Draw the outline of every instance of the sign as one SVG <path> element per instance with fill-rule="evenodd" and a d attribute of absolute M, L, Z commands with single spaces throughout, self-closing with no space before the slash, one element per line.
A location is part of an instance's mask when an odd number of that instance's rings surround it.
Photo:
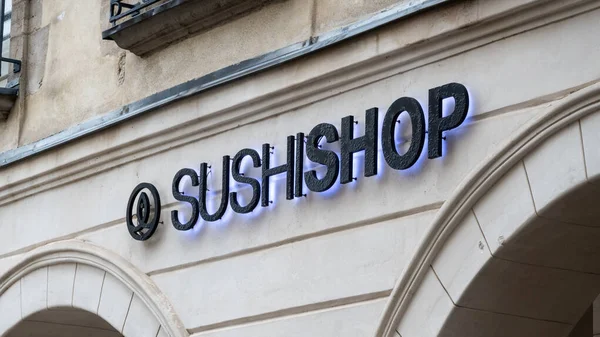
<path fill-rule="evenodd" d="M 306 136 L 302 132 L 287 137 L 287 147 L 286 164 L 271 167 L 272 146 L 268 143 L 263 144 L 261 153 L 249 148 L 240 149 L 233 157 L 226 155 L 222 158 L 222 181 L 220 202 L 217 210 L 211 213 L 207 208 L 207 186 L 209 163 L 201 163 L 199 175 L 193 168 L 183 168 L 176 173 L 172 181 L 172 194 L 175 199 L 191 206 L 191 213 L 186 222 L 180 222 L 178 209 L 171 211 L 171 223 L 178 230 L 186 231 L 192 229 L 201 217 L 204 221 L 211 222 L 221 219 L 229 206 L 235 213 L 246 214 L 251 212 L 259 205 L 267 208 L 270 204 L 270 179 L 277 175 L 285 175 L 287 200 L 306 196 L 303 190 L 304 183 L 311 192 L 319 193 L 329 190 L 339 178 L 340 184 L 347 184 L 355 180 L 353 173 L 354 154 L 364 151 L 364 177 L 376 176 L 378 169 L 378 141 L 380 136 L 383 156 L 388 166 L 396 170 L 405 170 L 414 165 L 422 153 L 426 135 L 428 139 L 428 159 L 442 157 L 443 133 L 458 127 L 465 121 L 469 108 L 469 96 L 466 87 L 457 83 L 450 83 L 429 90 L 428 115 L 428 127 L 426 131 L 424 110 L 416 98 L 402 97 L 393 102 L 384 116 L 381 133 L 378 126 L 379 112 L 377 108 L 368 109 L 365 114 L 365 131 L 363 136 L 354 136 L 354 116 L 348 116 L 341 119 L 341 131 L 329 123 L 317 124 Z M 132 191 L 127 205 L 126 220 L 129 232 L 134 239 L 143 241 L 151 237 L 155 231 L 160 219 L 160 197 L 155 187 L 148 183 L 141 183 Z M 410 148 L 401 155 L 396 147 L 395 132 L 400 116 L 404 112 L 408 113 L 412 128 Z M 230 179 L 240 184 L 249 186 L 252 190 L 252 199 L 244 205 L 239 201 L 237 191 L 230 192 Z M 261 168 L 261 177 L 246 176 L 241 170 L 242 159 L 249 157 L 254 167 Z M 192 186 L 197 187 L 198 195 L 186 195 L 179 189 L 183 177 L 190 177 Z M 304 159 L 326 167 L 326 173 L 319 178 L 315 170 L 304 171 Z M 323 140 L 329 143 L 340 142 L 340 153 L 324 149 L 319 144 Z M 454 99 L 454 110 L 442 116 L 444 99 Z M 134 219 L 133 208 L 136 200 L 136 214 Z M 152 194 L 152 203 L 146 192 Z"/>

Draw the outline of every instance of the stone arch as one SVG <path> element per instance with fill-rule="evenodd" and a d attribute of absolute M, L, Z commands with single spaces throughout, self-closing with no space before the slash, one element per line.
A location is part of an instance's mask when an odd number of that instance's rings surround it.
<path fill-rule="evenodd" d="M 154 284 L 150 278 L 121 257 L 103 248 L 77 240 L 69 240 L 46 245 L 29 252 L 14 266 L 0 278 L 0 311 L 3 317 L 0 321 L 0 335 L 4 335 L 22 320 L 31 314 L 48 309 L 63 307 L 73 307 L 94 313 L 107 322 L 126 337 L 144 336 L 185 337 L 190 336 L 167 299 Z"/>
<path fill-rule="evenodd" d="M 411 261 L 397 282 L 380 322 L 376 336 L 515 336 L 566 336 L 578 319 L 600 291 L 600 237 L 596 232 L 600 223 L 600 150 L 600 84 L 593 84 L 564 98 L 549 111 L 536 117 L 503 147 L 480 164 L 457 188 L 455 193 L 444 204 Z"/>

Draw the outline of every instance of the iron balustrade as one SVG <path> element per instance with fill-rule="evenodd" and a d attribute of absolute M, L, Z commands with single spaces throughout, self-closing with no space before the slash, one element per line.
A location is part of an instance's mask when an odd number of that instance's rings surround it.
<path fill-rule="evenodd" d="M 0 36 L 2 37 L 2 41 L 0 41 L 0 62 L 6 62 L 14 64 L 13 73 L 17 73 L 21 71 L 21 61 L 15 59 L 3 57 L 3 53 L 4 31 L 4 26 L 6 14 L 5 11 L 6 0 L 1 0 L 0 3 L 1 18 L 0 27 Z M 0 76 L 2 75 L 1 66 L 0 68 Z"/>
<path fill-rule="evenodd" d="M 140 14 L 142 10 L 158 3 L 163 3 L 167 0 L 143 0 L 139 2 L 133 4 L 125 2 L 125 0 L 110 0 L 110 16 L 109 21 L 113 26 L 117 24 L 117 21 L 127 17 L 134 17 Z"/>

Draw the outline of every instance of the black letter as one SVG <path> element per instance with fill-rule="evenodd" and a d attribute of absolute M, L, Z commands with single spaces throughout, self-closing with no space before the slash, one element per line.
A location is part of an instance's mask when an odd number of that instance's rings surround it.
<path fill-rule="evenodd" d="M 174 227 L 178 230 L 186 231 L 194 227 L 198 219 L 199 212 L 199 208 L 198 201 L 192 196 L 187 196 L 179 191 L 179 186 L 181 181 L 184 176 L 189 176 L 192 182 L 192 186 L 199 186 L 198 177 L 196 173 L 193 169 L 186 168 L 178 171 L 173 179 L 172 186 L 172 191 L 173 195 L 176 200 L 181 201 L 188 202 L 192 207 L 192 213 L 190 219 L 185 223 L 181 223 L 178 218 L 178 211 L 176 210 L 171 211 L 171 220 Z"/>
<path fill-rule="evenodd" d="M 366 111 L 366 120 L 365 135 L 358 138 L 354 138 L 354 120 L 353 116 L 349 116 L 342 118 L 341 153 L 341 172 L 340 183 L 345 184 L 353 181 L 353 154 L 360 151 L 365 151 L 365 168 L 364 177 L 372 176 L 377 174 L 377 148 L 378 108 L 372 108 Z"/>
<path fill-rule="evenodd" d="M 259 154 L 255 150 L 249 149 L 243 149 L 236 154 L 233 159 L 232 177 L 237 182 L 247 184 L 252 187 L 252 200 L 245 206 L 241 206 L 237 199 L 237 192 L 230 192 L 230 203 L 233 210 L 238 213 L 242 214 L 252 212 L 258 204 L 260 196 L 260 185 L 257 179 L 247 177 L 240 173 L 240 168 L 243 158 L 247 156 L 250 156 L 253 162 L 255 168 L 261 166 Z"/>
<path fill-rule="evenodd" d="M 417 161 L 424 146 L 425 130 L 425 117 L 421 106 L 416 99 L 408 97 L 402 97 L 393 102 L 386 114 L 384 118 L 382 132 L 382 143 L 384 158 L 390 167 L 397 170 L 401 170 L 409 168 Z M 398 152 L 395 143 L 395 131 L 397 119 L 404 110 L 409 114 L 411 120 L 412 130 L 411 143 L 409 148 L 405 154 L 401 155 Z"/>
<path fill-rule="evenodd" d="M 304 133 L 297 133 L 296 138 L 296 161 L 295 184 L 295 197 L 300 197 L 304 196 L 302 189 L 303 189 L 303 172 L 304 166 L 303 168 L 304 163 L 303 158 L 304 160 Z"/>
<path fill-rule="evenodd" d="M 339 170 L 339 159 L 335 152 L 332 151 L 319 149 L 319 143 L 324 136 L 328 143 L 332 143 L 338 141 L 339 137 L 337 129 L 332 124 L 322 123 L 314 127 L 309 134 L 306 146 L 306 152 L 308 159 L 316 163 L 324 165 L 328 168 L 325 175 L 322 179 L 318 179 L 315 170 L 311 170 L 304 173 L 304 178 L 307 186 L 311 191 L 318 192 L 322 192 L 331 188 L 337 179 Z"/>
<path fill-rule="evenodd" d="M 199 192 L 200 199 L 199 203 L 200 207 L 200 216 L 206 221 L 212 222 L 221 219 L 226 210 L 229 198 L 229 182 L 230 160 L 230 156 L 223 156 L 222 186 L 221 201 L 219 207 L 216 212 L 212 215 L 208 213 L 206 204 L 207 184 L 207 164 L 202 162 L 200 169 L 200 183 Z"/>
<path fill-rule="evenodd" d="M 262 194 L 261 203 L 262 207 L 267 207 L 269 204 L 269 177 L 286 172 L 286 200 L 292 200 L 294 196 L 293 193 L 294 177 L 294 136 L 287 136 L 287 163 L 270 169 L 270 147 L 269 143 L 263 144 L 262 151 Z"/>
<path fill-rule="evenodd" d="M 442 132 L 453 129 L 459 126 L 466 118 L 469 106 L 468 90 L 461 84 L 455 83 L 450 83 L 445 85 L 435 88 L 429 90 L 429 104 L 428 157 L 430 159 L 442 156 Z M 455 104 L 454 111 L 445 117 L 442 117 L 442 101 L 450 97 L 454 98 Z"/>

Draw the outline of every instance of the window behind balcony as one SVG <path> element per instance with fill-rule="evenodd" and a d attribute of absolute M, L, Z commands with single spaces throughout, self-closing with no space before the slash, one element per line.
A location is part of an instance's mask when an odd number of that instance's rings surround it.
<path fill-rule="evenodd" d="M 10 58 L 10 38 L 11 28 L 12 6 L 12 0 L 1 0 L 0 7 L 3 3 L 4 7 L 2 22 L 2 39 L 1 54 L 2 58 Z M 3 60 L 0 64 L 0 87 L 6 87 L 8 78 L 10 63 Z"/>

